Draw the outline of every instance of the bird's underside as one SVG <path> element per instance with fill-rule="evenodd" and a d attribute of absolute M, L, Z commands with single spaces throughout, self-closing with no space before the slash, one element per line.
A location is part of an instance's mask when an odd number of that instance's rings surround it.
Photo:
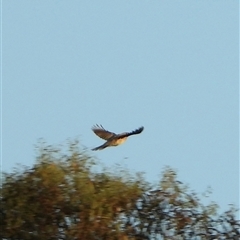
<path fill-rule="evenodd" d="M 107 141 L 104 144 L 92 149 L 93 150 L 101 150 L 107 147 L 113 146 L 117 146 L 125 142 L 129 136 L 139 134 L 143 131 L 144 127 L 141 127 L 131 132 L 127 132 L 119 134 L 116 134 L 112 132 L 108 131 L 101 125 L 96 125 L 92 127 L 93 132 L 99 137 Z"/>

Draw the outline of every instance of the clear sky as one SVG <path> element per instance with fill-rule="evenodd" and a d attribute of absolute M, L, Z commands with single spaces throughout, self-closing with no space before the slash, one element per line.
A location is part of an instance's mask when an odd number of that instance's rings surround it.
<path fill-rule="evenodd" d="M 119 1 L 105 0 L 82 1 L 44 0 L 39 1 L 23 0 L 21 1 L 2 1 L 2 169 L 9 172 L 19 163 L 30 166 L 35 162 L 35 152 L 34 147 L 40 137 L 54 145 L 65 143 L 67 139 L 79 138 L 82 144 L 90 149 L 104 143 L 90 131 L 93 124 L 101 124 L 107 129 L 118 133 L 133 130 L 143 125 L 145 129 L 142 134 L 129 138 L 126 143 L 118 147 L 96 152 L 89 152 L 107 166 L 118 164 L 124 165 L 132 171 L 145 171 L 147 180 L 155 183 L 164 167 L 168 165 L 177 171 L 180 180 L 199 193 L 204 192 L 210 185 L 213 191 L 210 199 L 217 202 L 224 210 L 232 203 L 239 205 L 239 109 L 238 105 L 239 91 L 238 80 L 239 74 L 238 47 L 239 25 L 238 20 L 239 4 L 238 0 L 184 0 L 180 1 L 168 0 L 123 0 Z"/>

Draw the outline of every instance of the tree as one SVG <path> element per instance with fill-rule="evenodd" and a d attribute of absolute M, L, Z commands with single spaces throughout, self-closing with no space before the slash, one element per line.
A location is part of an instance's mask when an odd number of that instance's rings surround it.
<path fill-rule="evenodd" d="M 128 235 L 134 236 L 134 239 L 157 239 L 196 240 L 200 239 L 204 240 L 227 239 L 235 240 L 240 239 L 240 223 L 236 220 L 235 215 L 236 210 L 233 208 L 221 215 L 217 215 L 217 206 L 215 203 L 205 206 L 201 203 L 197 196 L 194 192 L 188 193 L 187 187 L 183 186 L 181 182 L 177 181 L 175 172 L 172 169 L 168 168 L 164 172 L 159 187 L 155 190 L 151 190 L 143 194 L 137 202 L 136 206 L 125 214 L 125 224 L 124 226 L 127 231 Z"/>
<path fill-rule="evenodd" d="M 78 142 L 70 144 L 67 154 L 56 148 L 43 146 L 39 150 L 36 162 L 32 168 L 17 169 L 14 173 L 5 174 L 1 190 L 2 199 L 0 208 L 2 229 L 0 235 L 1 239 L 79 239 L 83 240 L 102 239 L 120 239 L 124 240 L 133 239 L 240 239 L 239 223 L 235 217 L 233 209 L 220 216 L 216 215 L 216 205 L 203 206 L 195 194 L 190 192 L 184 185 L 177 181 L 176 173 L 168 167 L 163 173 L 162 178 L 158 186 L 154 186 L 146 182 L 141 174 L 131 174 L 127 171 L 120 168 L 116 169 L 112 172 L 106 169 L 99 170 L 99 165 L 94 159 L 78 148 Z M 98 171 L 93 169 L 94 165 L 98 167 Z"/>

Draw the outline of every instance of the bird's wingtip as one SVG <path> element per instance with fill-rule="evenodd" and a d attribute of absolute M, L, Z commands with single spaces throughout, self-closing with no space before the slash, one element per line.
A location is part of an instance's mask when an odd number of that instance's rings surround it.
<path fill-rule="evenodd" d="M 105 128 L 100 124 L 96 124 L 92 126 L 92 129 L 104 129 L 105 131 Z"/>

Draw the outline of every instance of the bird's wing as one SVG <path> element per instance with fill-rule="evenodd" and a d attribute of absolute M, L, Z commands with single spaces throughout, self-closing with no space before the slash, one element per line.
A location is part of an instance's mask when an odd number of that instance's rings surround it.
<path fill-rule="evenodd" d="M 97 124 L 93 126 L 92 129 L 95 134 L 99 137 L 105 140 L 107 140 L 112 137 L 116 135 L 115 133 L 107 131 L 107 129 L 106 131 L 102 125 L 97 125 Z"/>
<path fill-rule="evenodd" d="M 122 138 L 137 134 L 140 134 L 144 129 L 143 125 L 142 127 L 139 128 L 131 132 L 129 132 L 123 133 L 118 135 L 119 138 Z"/>

